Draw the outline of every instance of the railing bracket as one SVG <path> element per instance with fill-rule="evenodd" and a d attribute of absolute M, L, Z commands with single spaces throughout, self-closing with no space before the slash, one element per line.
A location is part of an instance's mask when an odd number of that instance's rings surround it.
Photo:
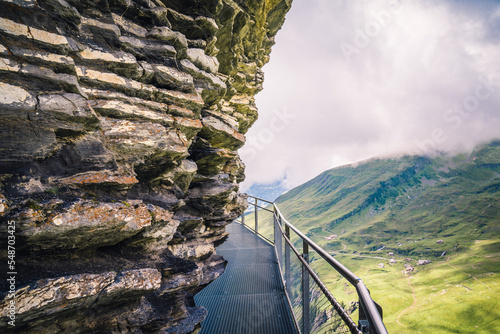
<path fill-rule="evenodd" d="M 369 321 L 367 320 L 359 320 L 359 327 L 358 327 L 360 331 L 364 334 L 370 334 L 370 328 Z"/>

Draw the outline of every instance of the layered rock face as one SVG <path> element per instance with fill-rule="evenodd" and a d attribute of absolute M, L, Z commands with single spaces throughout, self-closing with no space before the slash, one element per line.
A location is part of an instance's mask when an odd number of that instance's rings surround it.
<path fill-rule="evenodd" d="M 257 118 L 254 96 L 262 87 L 263 76 L 261 68 L 268 60 L 271 46 L 292 0 L 0 0 L 0 208 L 1 270 L 14 280 L 1 280 L 0 330 L 28 333 L 112 333 L 188 333 L 197 330 L 207 311 L 194 305 L 192 296 L 223 272 L 226 262 L 215 253 L 215 246 L 226 238 L 225 227 L 244 210 L 247 201 L 237 190 L 244 177 L 244 166 L 236 152 L 245 142 L 244 134 Z"/>

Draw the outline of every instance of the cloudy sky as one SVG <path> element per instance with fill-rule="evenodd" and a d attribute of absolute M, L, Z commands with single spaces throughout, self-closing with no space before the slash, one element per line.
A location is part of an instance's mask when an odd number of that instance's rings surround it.
<path fill-rule="evenodd" d="M 494 138 L 500 138 L 500 1 L 446 1 L 300 0 L 295 0 L 283 27 L 278 33 L 269 64 L 264 67 L 265 77 L 264 90 L 257 95 L 259 119 L 247 134 L 247 143 L 239 152 L 246 165 L 246 179 L 241 188 L 245 192 L 251 184 L 281 181 L 288 188 L 299 185 L 327 169 L 373 157 L 407 153 L 425 153 L 438 150 L 452 151 L 469 149 L 476 144 Z"/>

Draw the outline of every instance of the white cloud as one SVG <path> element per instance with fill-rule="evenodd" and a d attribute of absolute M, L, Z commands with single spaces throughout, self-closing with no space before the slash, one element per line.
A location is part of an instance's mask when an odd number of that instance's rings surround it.
<path fill-rule="evenodd" d="M 260 118 L 247 134 L 249 144 L 267 133 L 265 145 L 260 145 L 258 150 L 247 144 L 240 151 L 246 166 L 247 179 L 242 187 L 243 191 L 255 183 L 269 183 L 283 178 L 291 188 L 306 181 L 326 169 L 375 156 L 405 153 L 420 153 L 429 149 L 450 150 L 469 148 L 478 143 L 500 136 L 500 11 L 500 3 L 493 1 L 462 2 L 458 1 L 436 2 L 295 0 L 273 48 L 270 63 L 264 67 L 265 76 L 264 89 L 257 97 Z M 293 115 L 285 125 L 269 135 L 276 112 L 281 110 Z M 387 4 L 399 4 L 393 12 Z M 346 52 L 345 45 L 350 45 L 353 52 Z"/>

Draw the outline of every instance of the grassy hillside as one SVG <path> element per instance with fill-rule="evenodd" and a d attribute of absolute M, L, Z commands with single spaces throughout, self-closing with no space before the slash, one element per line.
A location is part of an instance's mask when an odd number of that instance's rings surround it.
<path fill-rule="evenodd" d="M 500 333 L 500 262 L 500 141 L 494 141 L 470 153 L 453 156 L 423 157 L 408 156 L 391 159 L 375 159 L 326 171 L 317 177 L 279 197 L 276 201 L 287 219 L 336 257 L 365 281 L 373 296 L 384 308 L 384 318 L 390 333 Z M 346 286 L 320 261 L 314 261 L 314 265 L 333 292 L 348 304 L 356 299 L 352 289 Z M 404 274 L 404 264 L 411 264 L 416 270 L 410 274 Z M 432 263 L 417 266 L 417 261 L 426 259 Z M 398 262 L 390 266 L 388 262 L 392 257 Z"/>

